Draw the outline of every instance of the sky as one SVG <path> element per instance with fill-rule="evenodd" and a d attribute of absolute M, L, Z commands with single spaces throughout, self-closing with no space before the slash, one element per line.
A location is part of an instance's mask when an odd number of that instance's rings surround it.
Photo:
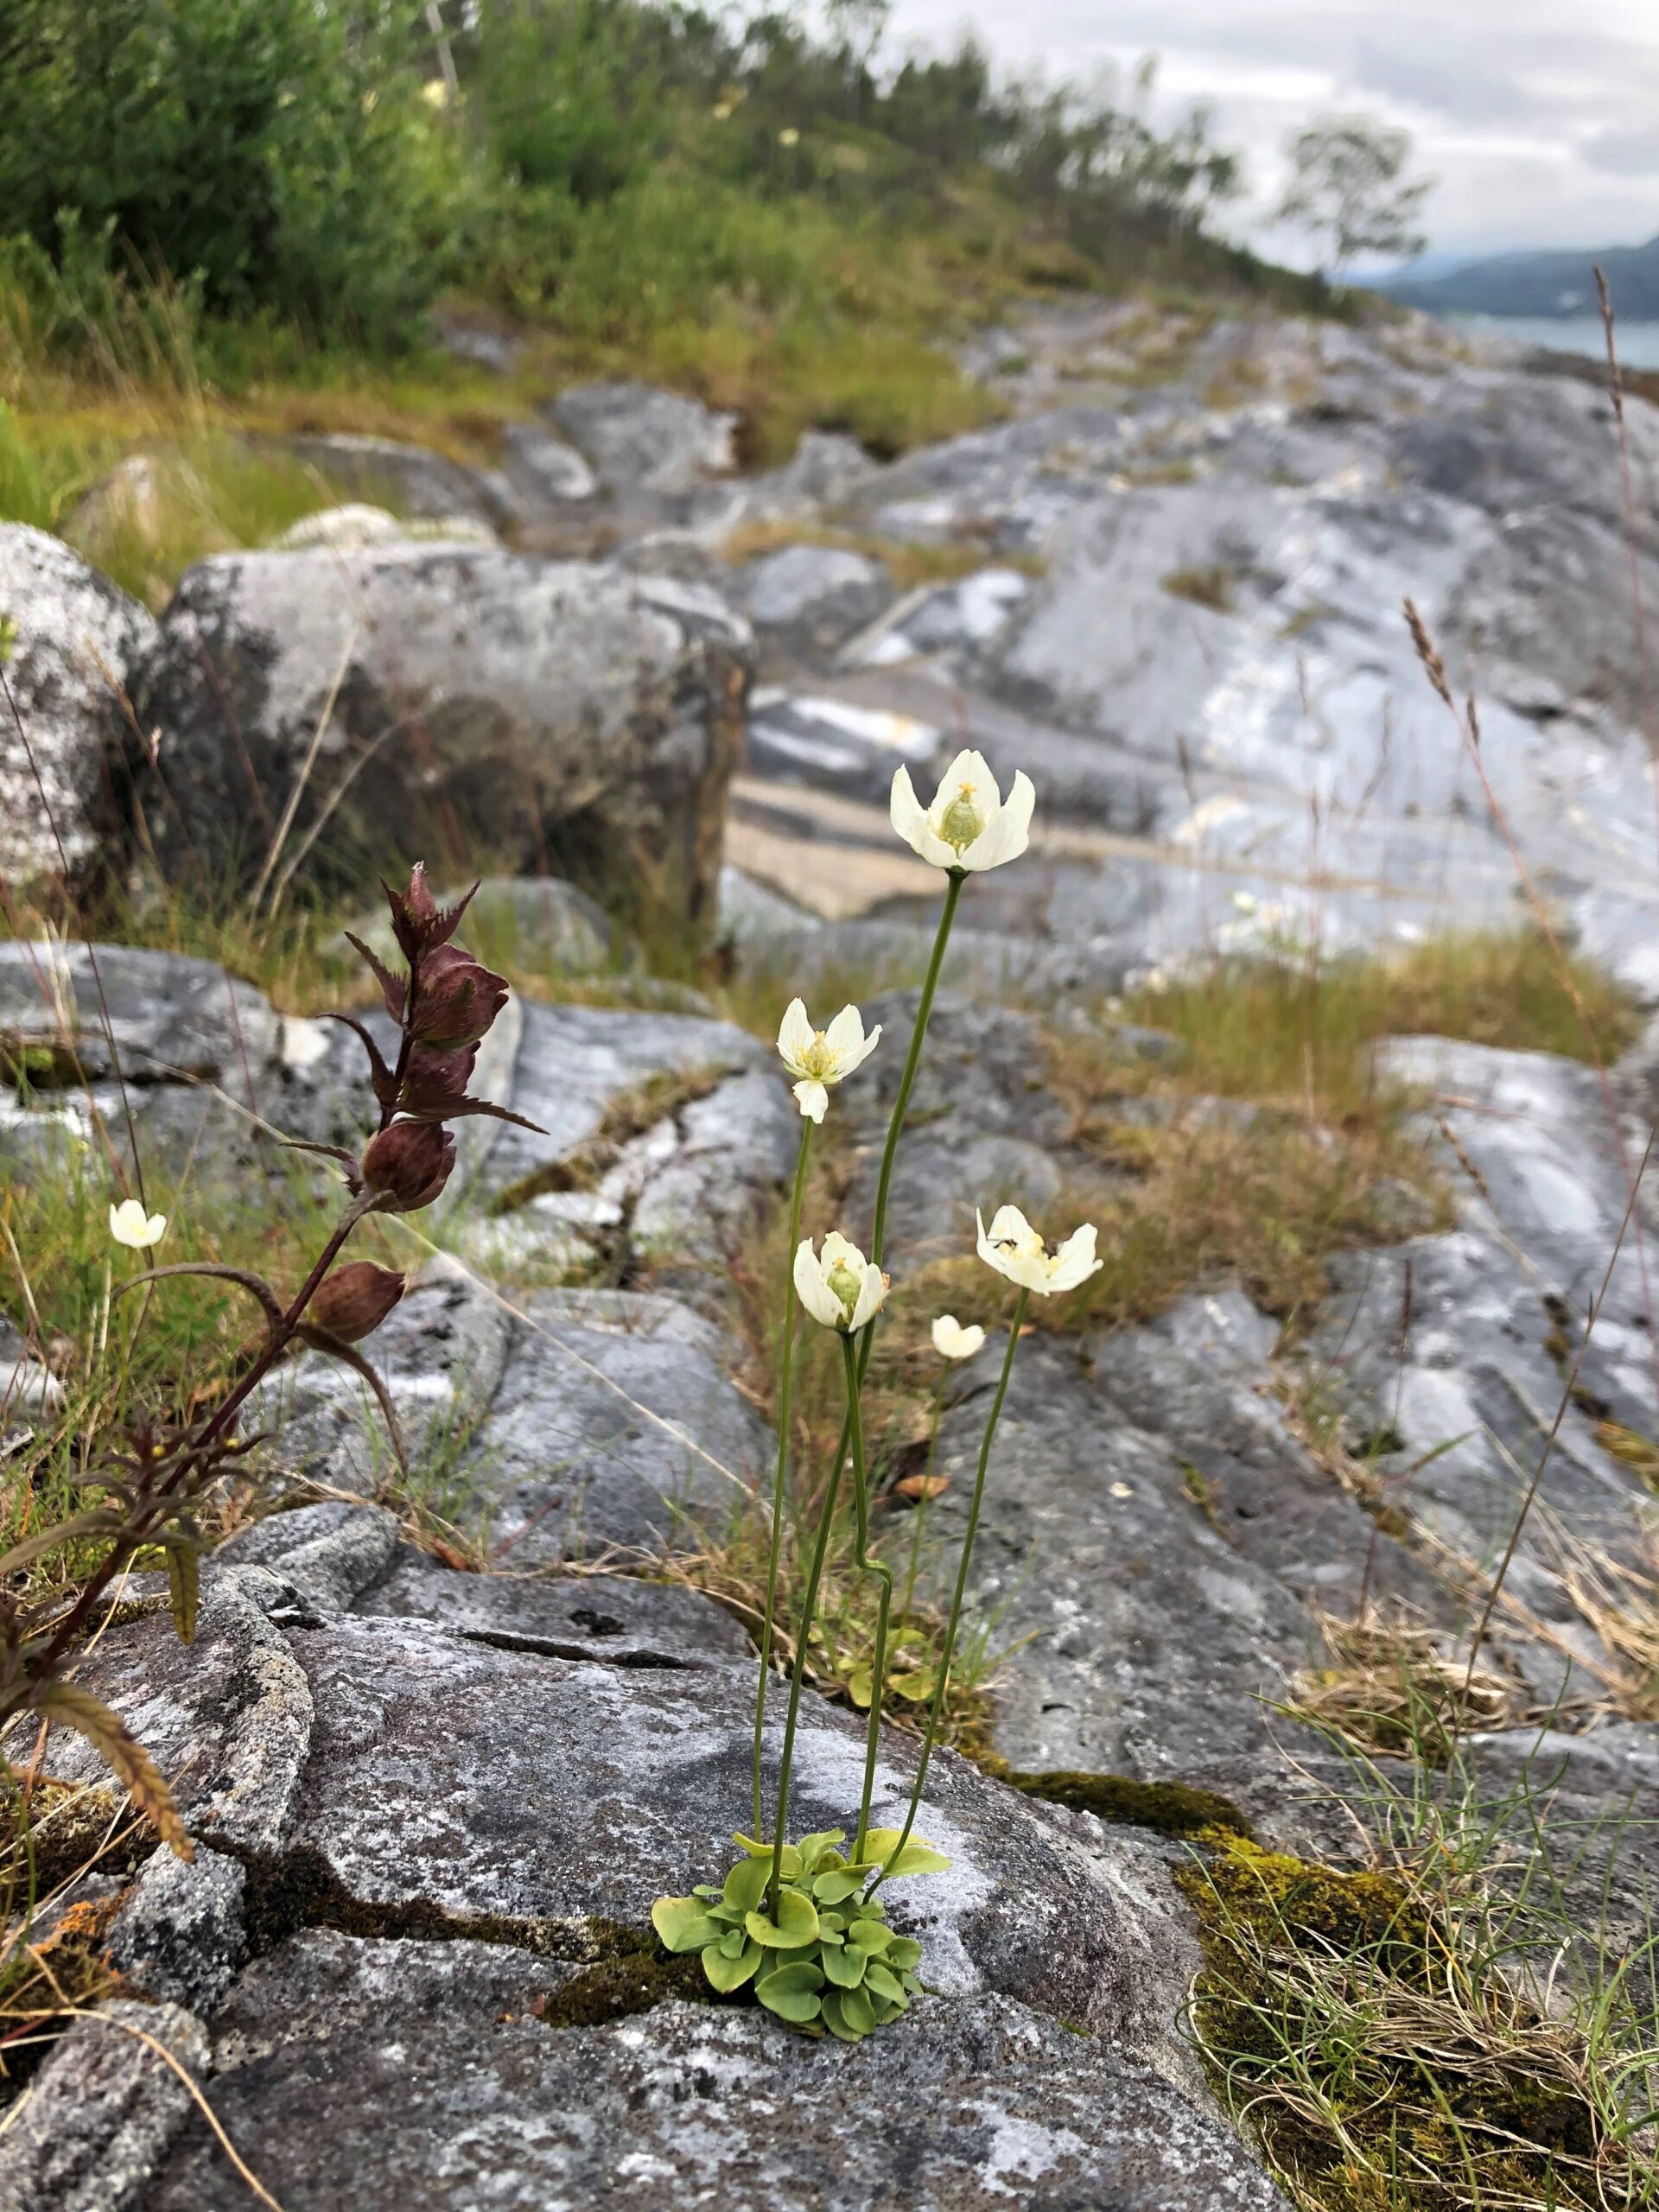
<path fill-rule="evenodd" d="M 1166 117 L 1198 99 L 1214 105 L 1220 140 L 1245 152 L 1252 189 L 1226 226 L 1281 257 L 1308 263 L 1306 244 L 1262 222 L 1284 182 L 1284 137 L 1320 111 L 1363 112 L 1413 133 L 1418 167 L 1440 179 L 1424 219 L 1432 252 L 1462 257 L 1525 247 L 1596 248 L 1642 243 L 1659 233 L 1659 0 L 894 0 L 888 51 L 918 41 L 938 48 L 969 22 L 999 60 L 1016 69 L 1088 77 L 1105 67 L 1127 72 L 1148 51 L 1160 56 L 1156 107 Z"/>

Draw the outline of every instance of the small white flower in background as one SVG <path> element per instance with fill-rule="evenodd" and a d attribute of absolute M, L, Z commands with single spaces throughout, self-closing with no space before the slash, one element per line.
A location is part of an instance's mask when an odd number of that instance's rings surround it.
<path fill-rule="evenodd" d="M 1238 889 L 1232 893 L 1232 903 L 1237 912 L 1245 917 L 1254 916 L 1257 912 L 1258 902 L 1255 895 L 1247 890 Z"/>
<path fill-rule="evenodd" d="M 162 1214 L 148 1214 L 143 1203 L 138 1198 L 129 1198 L 110 1207 L 110 1234 L 118 1243 L 138 1252 L 158 1245 L 167 1228 L 167 1217 Z"/>
<path fill-rule="evenodd" d="M 976 751 L 963 751 L 947 770 L 931 807 L 923 810 L 905 766 L 896 771 L 892 787 L 890 811 L 893 830 L 923 860 L 941 869 L 981 871 L 1010 861 L 1026 852 L 1034 801 L 1034 789 L 1024 772 L 1016 772 L 1006 803 L 985 760 Z"/>
<path fill-rule="evenodd" d="M 1104 1264 L 1096 1255 L 1096 1230 L 1091 1224 L 1080 1227 L 1050 1254 L 1041 1236 L 1016 1206 L 1005 1205 L 997 1211 L 988 1231 L 976 1209 L 978 1255 L 989 1266 L 1015 1283 L 1046 1297 L 1074 1289 Z"/>
<path fill-rule="evenodd" d="M 778 134 L 779 143 L 785 147 L 792 147 L 799 143 L 800 130 L 792 127 L 787 127 L 779 130 Z"/>
<path fill-rule="evenodd" d="M 985 1343 L 985 1332 L 982 1326 L 974 1325 L 963 1327 L 953 1315 L 946 1314 L 935 1319 L 931 1329 L 932 1342 L 937 1351 L 949 1360 L 964 1360 L 976 1355 Z"/>
<path fill-rule="evenodd" d="M 794 1286 L 804 1306 L 822 1325 L 849 1334 L 864 1326 L 883 1306 L 889 1280 L 874 1262 L 867 1262 L 859 1249 L 836 1231 L 826 1235 L 816 1256 L 810 1240 L 804 1240 L 797 1249 L 793 1268 Z"/>
<path fill-rule="evenodd" d="M 780 1027 L 777 1046 L 789 1072 L 798 1078 L 792 1089 L 802 1115 L 817 1123 L 823 1122 L 828 1102 L 828 1086 L 837 1084 L 861 1065 L 874 1049 L 881 1034 L 880 1024 L 866 1036 L 859 1010 L 851 1005 L 843 1007 L 824 1031 L 813 1030 L 802 999 L 791 1000 Z"/>

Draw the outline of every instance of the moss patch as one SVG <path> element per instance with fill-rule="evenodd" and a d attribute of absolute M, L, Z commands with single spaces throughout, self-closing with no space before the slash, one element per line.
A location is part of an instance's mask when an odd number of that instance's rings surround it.
<path fill-rule="evenodd" d="M 550 2028 L 590 2027 L 649 2011 L 658 2004 L 673 1999 L 719 2002 L 702 1972 L 700 1955 L 675 1955 L 667 1952 L 652 1934 L 619 1926 L 607 1928 L 613 1955 L 582 1970 L 537 2005 L 537 2015 Z"/>
<path fill-rule="evenodd" d="M 1546 2020 L 1495 1963 L 1489 1927 L 1391 1872 L 1320 1866 L 1233 1838 L 1222 1839 L 1211 1859 L 1175 1877 L 1197 1916 L 1205 1965 L 1195 1990 L 1192 2020 L 1217 2088 L 1237 2119 L 1249 2123 L 1281 2181 L 1308 2212 L 1474 2212 L 1474 2207 L 1591 2208 L 1643 2201 L 1635 2164 L 1595 2094 L 1583 2034 L 1567 2021 Z"/>
<path fill-rule="evenodd" d="M 1141 1826 L 1170 1836 L 1198 1836 L 1216 1831 L 1246 1838 L 1252 1834 L 1251 1824 L 1239 1808 L 1224 1795 L 1178 1782 L 1143 1782 L 1122 1775 L 1058 1770 L 1044 1772 L 1007 1772 L 1003 1777 L 1010 1786 L 1029 1796 L 1089 1812 L 1109 1824 Z"/>

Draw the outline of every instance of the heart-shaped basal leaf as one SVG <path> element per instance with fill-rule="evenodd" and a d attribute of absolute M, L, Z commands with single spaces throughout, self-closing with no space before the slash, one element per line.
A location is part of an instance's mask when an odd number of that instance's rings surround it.
<path fill-rule="evenodd" d="M 765 1861 L 769 1870 L 774 1848 L 771 1843 L 751 1838 L 741 1832 L 734 1832 L 733 1840 L 750 1859 Z M 780 1868 L 783 1879 L 798 1879 L 801 1871 L 800 1853 L 797 1847 L 785 1843 Z"/>
<path fill-rule="evenodd" d="M 920 1944 L 912 1939 L 895 1936 L 880 1955 L 889 1968 L 900 1973 L 912 1973 L 919 1965 L 922 1954 Z"/>
<path fill-rule="evenodd" d="M 855 1920 L 848 1929 L 846 1940 L 849 1946 L 870 1953 L 880 1954 L 886 1951 L 895 1940 L 892 1930 L 882 1923 L 871 1918 Z"/>
<path fill-rule="evenodd" d="M 680 1954 L 701 1949 L 723 1934 L 721 1927 L 709 1919 L 701 1903 L 695 1897 L 661 1897 L 655 1901 L 652 1909 L 652 1922 L 660 1940 L 670 1951 Z"/>
<path fill-rule="evenodd" d="M 726 1942 L 708 1947 L 702 1955 L 704 1973 L 711 1986 L 720 1994 L 729 1994 L 750 1980 L 766 1955 L 760 1946 L 744 1940 L 736 1954 L 728 1951 Z"/>
<path fill-rule="evenodd" d="M 811 1901 L 798 1890 L 785 1886 L 779 1891 L 775 1920 L 758 1910 L 748 1912 L 745 1923 L 748 1935 L 757 1942 L 773 1949 L 796 1948 L 817 1941 L 820 1932 L 817 1916 Z"/>
<path fill-rule="evenodd" d="M 723 1891 L 723 1904 L 741 1914 L 746 1914 L 758 1907 L 766 1893 L 770 1874 L 770 1862 L 747 1859 L 737 1863 L 728 1872 Z"/>
<path fill-rule="evenodd" d="M 906 2009 L 908 1999 L 899 1980 L 879 1959 L 868 1958 L 862 1982 L 871 1996 L 900 2010 Z"/>
<path fill-rule="evenodd" d="M 816 1876 L 811 1884 L 814 1898 L 819 1904 L 834 1906 L 842 1903 L 856 1893 L 869 1877 L 859 1870 L 843 1867 L 831 1870 Z"/>
<path fill-rule="evenodd" d="M 890 1878 L 947 1871 L 953 1862 L 913 1833 L 899 1849 L 901 1831 L 889 1828 L 872 1828 L 866 1833 L 864 1857 L 884 1866 Z"/>
<path fill-rule="evenodd" d="M 779 2017 L 797 2025 L 815 2020 L 819 2016 L 823 1978 L 817 1965 L 810 1961 L 799 1961 L 779 1968 L 757 1983 L 757 1994 L 761 2004 Z"/>
<path fill-rule="evenodd" d="M 817 1832 L 803 1836 L 798 1847 L 798 1862 L 802 1874 L 809 1877 L 815 1873 L 836 1847 L 845 1840 L 845 1830 Z"/>
<path fill-rule="evenodd" d="M 823 1947 L 821 1951 L 819 1962 L 829 1983 L 839 1987 L 849 1988 L 857 1986 L 864 1979 L 869 1954 L 849 1948 Z"/>

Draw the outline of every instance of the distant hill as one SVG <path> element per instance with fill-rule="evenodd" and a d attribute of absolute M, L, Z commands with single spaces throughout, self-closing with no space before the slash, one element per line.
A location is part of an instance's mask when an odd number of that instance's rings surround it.
<path fill-rule="evenodd" d="M 1597 304 L 1592 268 L 1599 261 L 1606 273 L 1618 315 L 1624 321 L 1659 320 L 1659 236 L 1639 247 L 1515 252 L 1469 262 L 1446 272 L 1414 276 L 1409 271 L 1374 286 L 1401 303 L 1439 313 L 1566 318 L 1596 313 Z"/>

